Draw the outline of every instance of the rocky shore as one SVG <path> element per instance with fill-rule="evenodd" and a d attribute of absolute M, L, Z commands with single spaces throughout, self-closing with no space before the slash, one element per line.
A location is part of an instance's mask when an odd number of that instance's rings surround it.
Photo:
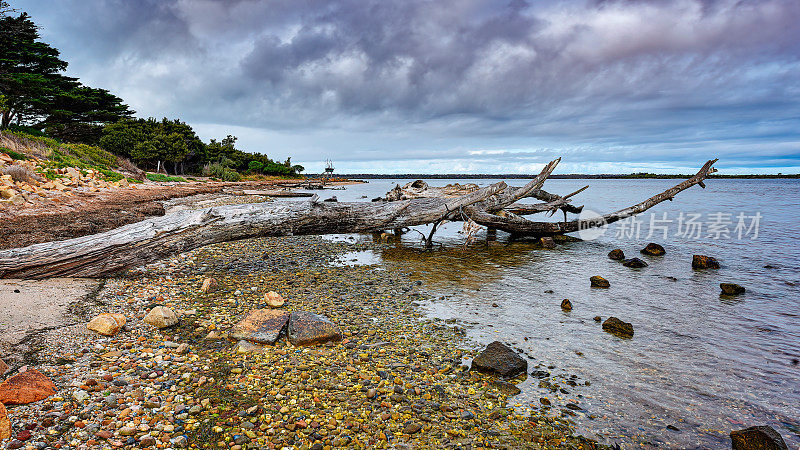
<path fill-rule="evenodd" d="M 1 444 L 7 448 L 302 448 L 597 448 L 595 443 L 573 435 L 569 421 L 543 415 L 521 416 L 508 401 L 515 389 L 495 376 L 469 370 L 468 361 L 475 356 L 459 327 L 423 318 L 416 305 L 426 296 L 399 268 L 376 266 L 344 266 L 331 264 L 341 253 L 369 249 L 379 244 L 362 241 L 334 241 L 317 237 L 286 237 L 240 241 L 206 247 L 107 281 L 71 311 L 76 323 L 31 335 L 22 365 L 15 365 L 5 379 L 23 371 L 38 370 L 55 383 L 56 393 L 38 402 L 7 406 L 12 436 Z M 229 339 L 229 330 L 254 310 L 275 307 L 275 311 L 314 313 L 332 321 L 341 339 L 307 346 L 293 346 L 283 334 L 273 346 Z M 86 329 L 86 323 L 101 313 L 122 314 L 126 324 L 118 334 L 107 337 Z M 146 315 L 160 305 L 177 313 L 177 324 L 161 329 L 144 321 Z M 267 294 L 274 291 L 286 300 L 282 306 Z"/>

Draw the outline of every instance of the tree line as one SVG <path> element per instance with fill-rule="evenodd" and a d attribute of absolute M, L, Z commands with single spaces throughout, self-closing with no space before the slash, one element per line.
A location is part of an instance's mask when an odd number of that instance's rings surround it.
<path fill-rule="evenodd" d="M 62 74 L 69 64 L 60 57 L 59 50 L 42 41 L 37 26 L 26 12 L 19 13 L 6 1 L 0 0 L 0 130 L 13 130 L 57 139 L 65 142 L 97 145 L 106 150 L 134 161 L 146 170 L 178 174 L 197 173 L 229 180 L 238 179 L 240 172 L 293 176 L 305 170 L 302 166 L 292 164 L 290 158 L 283 162 L 277 162 L 260 153 L 251 154 L 235 148 L 236 137 L 229 135 L 225 138 L 204 143 L 189 125 L 178 119 L 135 118 L 135 112 L 118 97 L 106 90 L 83 85 L 78 79 Z"/>

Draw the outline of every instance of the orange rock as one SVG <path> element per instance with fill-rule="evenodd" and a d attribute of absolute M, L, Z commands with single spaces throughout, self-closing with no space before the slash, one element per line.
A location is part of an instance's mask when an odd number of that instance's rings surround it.
<path fill-rule="evenodd" d="M 270 291 L 264 295 L 264 299 L 268 305 L 273 308 L 277 308 L 283 306 L 285 302 L 284 298 L 279 294 L 273 291 Z"/>
<path fill-rule="evenodd" d="M 0 441 L 11 438 L 11 426 L 10 421 L 7 415 L 7 410 L 1 402 L 0 405 Z"/>
<path fill-rule="evenodd" d="M 13 405 L 16 404 L 25 404 L 35 402 L 46 398 L 56 393 L 56 389 L 54 383 L 44 375 L 35 369 L 29 369 L 26 371 L 13 376 L 0 384 L 0 403 Z"/>
<path fill-rule="evenodd" d="M 99 334 L 108 336 L 112 336 L 118 333 L 126 323 L 125 315 L 113 313 L 102 313 L 90 321 L 87 325 L 87 329 L 94 331 Z"/>
<path fill-rule="evenodd" d="M 201 288 L 201 292 L 206 293 L 210 293 L 216 291 L 218 287 L 218 283 L 216 279 L 212 278 L 205 278 L 202 284 Z"/>

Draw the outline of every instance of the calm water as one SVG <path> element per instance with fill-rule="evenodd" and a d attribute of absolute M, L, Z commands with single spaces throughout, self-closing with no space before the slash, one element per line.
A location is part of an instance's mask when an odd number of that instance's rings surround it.
<path fill-rule="evenodd" d="M 608 443 L 618 442 L 624 447 L 729 448 L 728 432 L 751 425 L 770 424 L 780 432 L 790 448 L 800 448 L 800 281 L 800 219 L 800 183 L 796 180 L 709 180 L 705 190 L 695 187 L 643 214 L 638 237 L 633 226 L 614 224 L 596 240 L 561 244 L 554 250 L 542 250 L 527 242 L 505 243 L 501 232 L 497 243 L 487 244 L 484 233 L 466 250 L 460 224 L 448 224 L 436 235 L 443 246 L 432 252 L 419 251 L 419 233 L 410 233 L 379 255 L 384 264 L 403 264 L 439 299 L 425 306 L 433 317 L 456 320 L 478 344 L 500 340 L 525 351 L 532 369 L 538 365 L 563 385 L 564 378 L 576 374 L 578 387 L 566 386 L 568 393 L 555 395 L 540 387 L 538 379 L 531 377 L 523 385 L 523 394 L 514 398 L 522 409 L 540 407 L 539 397 L 546 396 L 556 405 L 574 402 L 581 406 L 574 419 L 580 433 Z M 574 204 L 604 213 L 638 202 L 675 184 L 676 180 L 550 180 L 544 188 L 563 195 L 589 183 L 591 187 L 576 198 Z M 333 193 L 342 201 L 355 201 L 380 196 L 401 180 L 375 180 Z M 593 316 L 616 316 L 635 325 L 634 339 L 623 340 L 603 332 Z M 650 263 L 645 269 L 629 269 L 605 256 L 613 248 L 622 248 L 628 257 L 637 256 Z M 699 238 L 678 230 L 679 213 L 701 215 L 702 228 Z M 692 254 L 714 255 L 723 266 L 720 270 L 692 271 Z M 734 298 L 720 297 L 719 282 L 735 282 L 748 288 L 745 294 Z M 661 243 L 668 253 L 662 257 L 646 257 L 638 253 L 648 242 Z M 589 276 L 600 275 L 610 280 L 611 289 L 590 289 Z M 651 213 L 672 223 L 655 223 L 658 232 L 649 237 Z M 566 314 L 558 306 L 563 298 L 570 298 L 574 309 Z M 741 239 L 736 228 L 740 212 L 745 215 Z M 755 213 L 760 213 L 757 238 L 751 227 Z M 428 180 L 432 186 L 470 180 Z M 481 186 L 497 180 L 472 180 Z M 710 222 L 731 234 L 717 233 Z M 506 180 L 511 185 L 520 185 L 523 180 Z"/>

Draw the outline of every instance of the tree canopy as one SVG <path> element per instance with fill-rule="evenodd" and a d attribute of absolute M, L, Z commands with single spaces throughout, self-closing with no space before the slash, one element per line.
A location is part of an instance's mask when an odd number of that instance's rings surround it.
<path fill-rule="evenodd" d="M 57 49 L 41 41 L 38 28 L 26 13 L 15 14 L 6 1 L 0 1 L 0 129 L 5 129 L 13 124 L 30 126 L 40 130 L 45 130 L 53 137 L 72 142 L 96 143 L 105 124 L 132 116 L 133 112 L 120 99 L 106 90 L 85 86 L 76 79 L 61 74 L 69 64 L 61 58 Z"/>
<path fill-rule="evenodd" d="M 205 166 L 216 166 L 207 174 L 221 178 L 227 171 L 244 172 L 272 175 L 295 175 L 304 170 L 302 166 L 291 164 L 291 158 L 282 164 L 275 162 L 265 155 L 258 153 L 249 153 L 236 148 L 237 137 L 229 135 L 220 140 L 212 139 L 208 144 L 204 144 L 189 125 L 177 119 L 171 120 L 164 118 L 159 121 L 153 118 L 147 119 L 125 119 L 105 126 L 99 145 L 106 150 L 131 159 L 144 167 L 155 170 L 169 170 L 169 162 L 175 174 L 188 171 L 201 172 Z"/>

